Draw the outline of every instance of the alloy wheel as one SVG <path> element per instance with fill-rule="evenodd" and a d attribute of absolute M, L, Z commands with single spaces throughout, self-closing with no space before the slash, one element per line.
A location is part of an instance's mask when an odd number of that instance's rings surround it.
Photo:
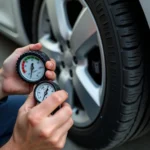
<path fill-rule="evenodd" d="M 43 50 L 51 57 L 55 59 L 57 64 L 57 81 L 62 89 L 64 89 L 68 92 L 69 96 L 68 101 L 71 105 L 73 109 L 73 117 L 76 127 L 86 127 L 93 123 L 99 114 L 101 110 L 104 99 L 106 80 L 106 74 L 105 61 L 102 42 L 100 34 L 97 26 L 93 16 L 88 6 L 84 0 L 77 1 L 65 0 L 45 0 L 42 6 L 39 18 L 38 37 L 43 46 Z"/>

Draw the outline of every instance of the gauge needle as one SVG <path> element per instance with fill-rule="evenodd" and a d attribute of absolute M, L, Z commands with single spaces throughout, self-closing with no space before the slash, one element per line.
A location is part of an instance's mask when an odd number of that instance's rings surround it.
<path fill-rule="evenodd" d="M 31 66 L 30 70 L 31 68 L 31 74 L 30 78 L 32 78 L 32 73 L 34 69 L 34 63 L 32 63 Z"/>
<path fill-rule="evenodd" d="M 48 90 L 49 86 L 48 85 L 46 91 L 45 89 L 43 100 L 44 100 L 46 95 L 48 94 Z"/>

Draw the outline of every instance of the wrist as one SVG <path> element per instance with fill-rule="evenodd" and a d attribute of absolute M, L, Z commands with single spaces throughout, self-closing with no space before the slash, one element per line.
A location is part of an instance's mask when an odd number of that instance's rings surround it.
<path fill-rule="evenodd" d="M 1 150 L 20 150 L 16 144 L 14 143 L 16 142 L 13 142 L 12 138 L 1 148 L 0 149 Z"/>
<path fill-rule="evenodd" d="M 0 69 L 0 100 L 6 97 L 7 96 L 9 95 L 5 92 L 3 87 L 4 77 L 3 69 Z"/>

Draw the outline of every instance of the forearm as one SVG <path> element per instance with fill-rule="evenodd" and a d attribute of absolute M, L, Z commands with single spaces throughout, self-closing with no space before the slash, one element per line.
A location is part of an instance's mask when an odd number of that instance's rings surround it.
<path fill-rule="evenodd" d="M 3 90 L 3 79 L 4 81 L 3 73 L 3 69 L 0 69 L 0 100 L 7 96 L 7 95 Z"/>

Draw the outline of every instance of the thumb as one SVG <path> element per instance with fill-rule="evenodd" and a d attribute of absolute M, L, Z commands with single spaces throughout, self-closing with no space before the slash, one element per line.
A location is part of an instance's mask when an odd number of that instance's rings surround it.
<path fill-rule="evenodd" d="M 36 106 L 36 100 L 34 98 L 33 90 L 29 95 L 27 99 L 24 104 L 25 107 L 29 109 L 34 108 L 32 107 Z"/>
<path fill-rule="evenodd" d="M 16 49 L 20 52 L 18 53 L 24 53 L 29 51 L 30 50 L 41 50 L 42 49 L 42 45 L 39 43 L 35 43 L 37 44 L 31 44 L 21 48 Z"/>

